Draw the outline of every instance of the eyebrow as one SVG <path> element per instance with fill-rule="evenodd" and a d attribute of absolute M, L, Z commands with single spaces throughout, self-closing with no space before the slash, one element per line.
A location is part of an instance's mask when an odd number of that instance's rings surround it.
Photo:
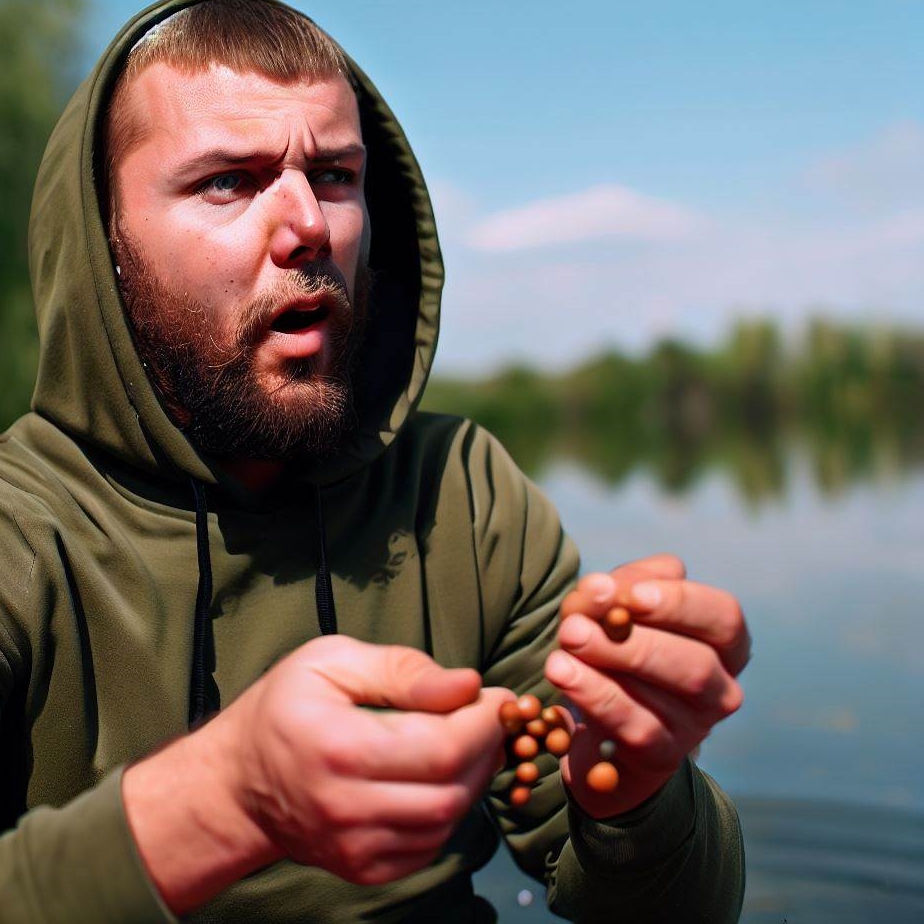
<path fill-rule="evenodd" d="M 259 149 L 242 151 L 219 148 L 214 148 L 194 155 L 179 164 L 173 172 L 177 176 L 183 178 L 209 170 L 255 162 L 278 162 L 283 158 Z M 364 144 L 349 144 L 344 146 L 328 149 L 317 149 L 307 162 L 314 165 L 325 165 L 359 157 L 365 160 L 366 150 Z"/>

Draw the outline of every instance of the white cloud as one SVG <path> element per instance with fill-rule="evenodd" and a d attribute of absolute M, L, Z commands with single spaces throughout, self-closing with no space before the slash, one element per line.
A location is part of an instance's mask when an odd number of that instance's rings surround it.
<path fill-rule="evenodd" d="M 807 169 L 805 176 L 809 188 L 835 196 L 842 201 L 880 210 L 915 203 L 924 203 L 924 124 L 910 120 L 892 124 L 866 143 L 857 145 L 819 160 Z"/>
<path fill-rule="evenodd" d="M 692 211 L 669 201 L 648 196 L 621 185 L 606 184 L 568 195 L 542 199 L 523 206 L 501 211 L 487 217 L 470 228 L 466 238 L 467 243 L 476 250 L 501 253 L 609 238 L 646 242 L 661 242 L 687 239 L 702 225 L 701 219 Z"/>
<path fill-rule="evenodd" d="M 914 177 L 924 169 L 924 126 L 904 122 L 852 151 L 828 158 L 825 177 L 846 194 L 870 197 L 868 208 L 845 212 L 842 201 L 786 208 L 792 190 L 780 189 L 775 214 L 756 213 L 744 219 L 719 214 L 702 215 L 681 203 L 652 198 L 618 186 L 601 186 L 482 217 L 472 198 L 448 186 L 441 191 L 440 230 L 449 271 L 438 370 L 480 373 L 515 359 L 558 370 L 612 345 L 631 350 L 647 350 L 655 339 L 669 335 L 709 343 L 725 335 L 736 316 L 751 313 L 769 314 L 791 329 L 818 309 L 866 322 L 924 324 L 924 176 L 917 196 Z M 894 195 L 871 196 L 873 189 L 889 187 Z"/>
<path fill-rule="evenodd" d="M 810 311 L 824 309 L 863 320 L 924 323 L 924 209 L 899 213 L 880 220 L 841 226 L 739 224 L 715 220 L 699 236 L 668 246 L 608 243 L 583 247 L 581 252 L 481 254 L 447 242 L 445 250 L 449 271 L 439 363 L 440 369 L 479 372 L 515 358 L 550 368 L 564 368 L 609 345 L 642 350 L 667 334 L 709 343 L 725 335 L 734 316 L 751 312 L 775 316 L 785 326 L 798 325 Z"/>

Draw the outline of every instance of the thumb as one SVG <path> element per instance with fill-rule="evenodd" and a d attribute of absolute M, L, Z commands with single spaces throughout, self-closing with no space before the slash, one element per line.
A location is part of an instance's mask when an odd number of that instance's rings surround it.
<path fill-rule="evenodd" d="M 445 669 L 420 650 L 398 645 L 374 645 L 344 636 L 333 635 L 320 637 L 304 646 L 307 664 L 354 703 L 405 710 L 447 713 L 473 702 L 478 698 L 481 687 L 481 678 L 477 671 L 469 668 Z"/>

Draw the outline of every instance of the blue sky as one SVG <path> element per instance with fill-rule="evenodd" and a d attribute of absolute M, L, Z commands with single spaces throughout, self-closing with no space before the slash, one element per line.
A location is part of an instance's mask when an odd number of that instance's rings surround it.
<path fill-rule="evenodd" d="M 437 3 L 420 0 L 338 3 L 295 3 L 335 36 L 376 82 L 403 123 L 425 171 L 435 201 L 448 273 L 438 370 L 479 372 L 516 358 L 559 369 L 608 344 L 641 351 L 668 333 L 713 343 L 741 313 L 773 314 L 793 330 L 818 305 L 839 316 L 924 325 L 924 0 L 786 0 L 776 3 L 706 2 Z M 87 61 L 93 58 L 137 5 L 119 0 L 95 0 L 86 28 Z"/>

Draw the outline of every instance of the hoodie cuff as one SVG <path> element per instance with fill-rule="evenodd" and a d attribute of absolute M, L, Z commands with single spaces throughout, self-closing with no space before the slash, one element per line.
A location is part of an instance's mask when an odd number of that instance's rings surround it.
<path fill-rule="evenodd" d="M 691 760 L 687 757 L 674 776 L 656 793 L 630 812 L 605 819 L 594 819 L 586 814 L 568 794 L 571 843 L 579 863 L 587 872 L 610 879 L 636 875 L 662 863 L 685 843 L 694 832 L 696 809 Z"/>
<path fill-rule="evenodd" d="M 122 766 L 107 775 L 99 784 L 60 808 L 38 807 L 21 820 L 19 830 L 26 856 L 26 874 L 42 924 L 67 924 L 79 920 L 105 924 L 177 924 L 177 920 L 164 903 L 148 875 L 133 838 L 124 809 L 121 793 Z"/>

